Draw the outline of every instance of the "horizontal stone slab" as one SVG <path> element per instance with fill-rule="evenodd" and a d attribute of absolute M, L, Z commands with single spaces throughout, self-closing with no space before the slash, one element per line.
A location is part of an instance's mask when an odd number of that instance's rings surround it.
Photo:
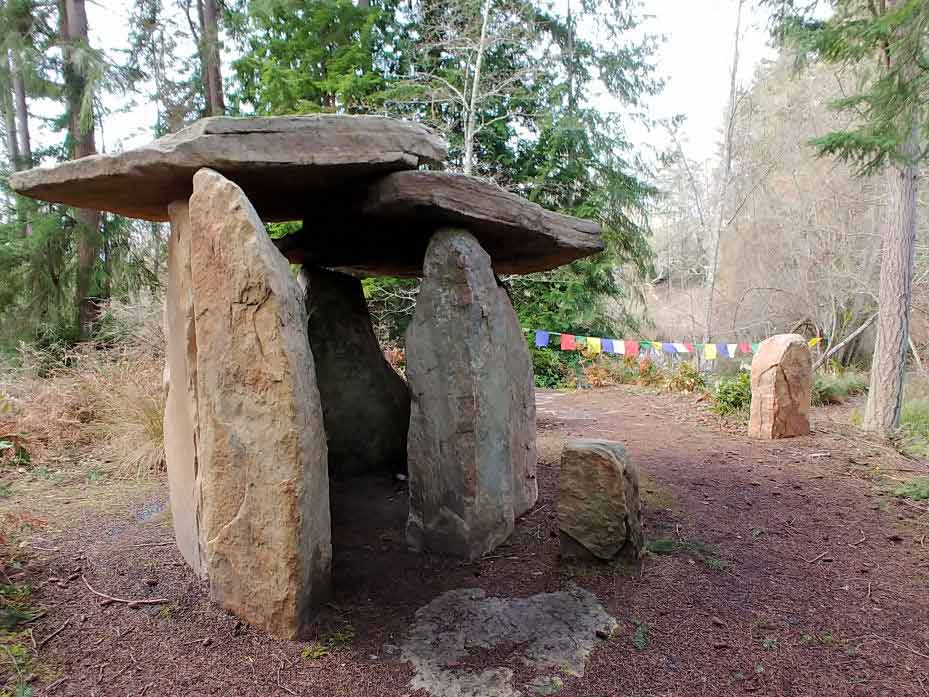
<path fill-rule="evenodd" d="M 201 120 L 184 129 L 145 146 L 113 155 L 96 155 L 14 174 L 9 180 L 13 190 L 25 196 L 80 207 L 113 212 L 130 217 L 159 221 L 168 220 L 167 207 L 172 201 L 190 198 L 194 173 L 205 166 L 214 169 L 241 186 L 263 220 L 299 220 L 307 208 L 307 195 L 353 186 L 385 173 L 417 168 L 420 164 L 443 161 L 447 146 L 439 136 L 419 124 L 376 116 L 317 115 L 258 118 L 213 117 Z"/>
<path fill-rule="evenodd" d="M 407 171 L 387 175 L 354 195 L 320 202 L 305 214 L 303 230 L 275 242 L 291 262 L 312 264 L 366 275 L 420 276 L 426 248 L 433 233 L 440 227 L 466 228 L 490 255 L 496 272 L 502 274 L 519 274 L 548 270 L 599 252 L 604 248 L 597 222 L 555 213 L 486 181 L 464 175 L 430 171 Z"/>

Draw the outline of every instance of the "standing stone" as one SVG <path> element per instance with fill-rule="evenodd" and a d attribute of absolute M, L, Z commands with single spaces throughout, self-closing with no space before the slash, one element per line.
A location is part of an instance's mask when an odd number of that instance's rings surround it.
<path fill-rule="evenodd" d="M 329 473 L 335 476 L 406 472 L 406 445 L 410 411 L 410 396 L 405 382 L 386 361 L 375 335 L 360 280 L 344 274 L 316 268 L 304 268 L 299 281 L 305 290 L 309 340 L 315 363 L 315 377 L 321 397 L 328 445 Z"/>
<path fill-rule="evenodd" d="M 519 518 L 534 506 L 538 498 L 538 485 L 536 477 L 537 458 L 534 377 L 530 355 L 519 321 L 506 290 L 501 286 L 498 291 L 500 295 L 499 307 L 506 336 L 503 343 L 506 347 L 507 374 L 510 384 L 510 397 L 512 401 L 510 408 L 510 449 L 513 467 L 513 502 L 515 518 Z"/>
<path fill-rule="evenodd" d="M 561 549 L 562 556 L 568 558 L 594 558 L 608 562 L 618 557 L 637 559 L 641 557 L 644 549 L 644 534 L 642 529 L 638 469 L 629 459 L 622 444 L 610 441 L 577 439 L 566 442 L 561 459 L 558 502 Z"/>
<path fill-rule="evenodd" d="M 774 439 L 806 435 L 811 433 L 808 414 L 811 403 L 812 379 L 812 362 L 808 344 L 802 336 L 795 334 L 783 334 L 771 337 L 762 342 L 752 361 L 751 374 L 752 397 L 749 430 L 749 437 L 761 439 Z"/>
<path fill-rule="evenodd" d="M 167 285 L 165 307 L 166 359 L 165 372 L 167 391 L 163 431 L 171 508 L 177 545 L 183 557 L 198 575 L 205 576 L 201 550 L 200 529 L 200 488 L 196 452 L 197 401 L 196 394 L 196 343 L 193 312 L 190 251 L 191 228 L 187 201 L 178 201 L 170 205 L 171 232 L 168 243 Z"/>
<path fill-rule="evenodd" d="M 425 256 L 422 283 L 414 316 L 407 333 L 407 375 L 412 396 L 408 449 L 410 480 L 410 511 L 407 529 L 407 542 L 415 549 L 428 549 L 474 559 L 488 552 L 512 534 L 515 512 L 529 496 L 514 493 L 514 463 L 528 460 L 524 454 L 514 457 L 514 444 L 527 444 L 534 435 L 534 412 L 516 413 L 514 380 L 527 380 L 528 374 L 521 370 L 513 376 L 510 371 L 522 360 L 510 354 L 527 350 L 517 324 L 515 337 L 509 301 L 496 282 L 489 257 L 469 232 L 443 228 L 432 237 Z"/>
<path fill-rule="evenodd" d="M 280 637 L 295 637 L 305 632 L 313 609 L 328 596 L 331 555 L 327 459 L 323 419 L 306 329 L 307 323 L 302 294 L 286 262 L 272 243 L 256 213 L 240 188 L 213 170 L 201 169 L 194 177 L 189 216 L 196 232 L 191 241 L 191 264 L 196 330 L 198 411 L 199 429 L 197 454 L 202 484 L 201 530 L 212 599 L 244 619 Z"/>

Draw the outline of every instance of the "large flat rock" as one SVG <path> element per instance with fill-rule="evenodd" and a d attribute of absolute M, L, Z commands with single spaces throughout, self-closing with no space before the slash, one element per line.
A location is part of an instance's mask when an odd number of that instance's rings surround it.
<path fill-rule="evenodd" d="M 304 229 L 276 243 L 292 263 L 306 263 L 372 275 L 421 276 L 426 249 L 433 233 L 440 227 L 464 228 L 474 235 L 493 260 L 493 268 L 498 274 L 525 273 L 548 270 L 604 250 L 600 227 L 596 222 L 555 213 L 486 181 L 464 175 L 431 171 L 409 171 L 390 174 L 352 194 L 318 202 L 304 215 Z"/>
<path fill-rule="evenodd" d="M 34 198 L 116 213 L 130 217 L 166 222 L 168 203 L 191 196 L 193 174 L 203 167 L 214 169 L 239 184 L 263 220 L 299 220 L 307 208 L 307 197 L 315 193 L 349 186 L 386 173 L 415 168 L 421 164 L 443 160 L 447 150 L 443 140 L 425 127 L 415 123 L 373 116 L 316 115 L 261 118 L 216 117 L 203 119 L 174 134 L 163 137 L 146 146 L 116 154 L 90 156 L 48 168 L 37 168 L 14 174 L 9 181 L 15 192 Z"/>

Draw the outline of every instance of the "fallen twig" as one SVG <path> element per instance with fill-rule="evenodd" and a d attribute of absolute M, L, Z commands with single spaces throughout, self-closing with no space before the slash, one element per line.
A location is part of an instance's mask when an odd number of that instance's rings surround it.
<path fill-rule="evenodd" d="M 829 550 L 827 550 L 818 555 L 812 559 L 806 560 L 807 559 L 803 560 L 809 563 L 813 563 L 821 559 L 827 555 L 828 551 Z"/>
<path fill-rule="evenodd" d="M 45 695 L 50 694 L 68 679 L 66 677 L 62 677 L 53 682 L 47 686 L 45 690 Z"/>
<path fill-rule="evenodd" d="M 84 575 L 80 576 L 86 586 L 92 593 L 109 601 L 123 603 L 132 605 L 137 604 L 163 604 L 171 602 L 166 598 L 142 599 L 129 599 L 121 598 L 97 591 L 91 586 Z"/>
<path fill-rule="evenodd" d="M 41 648 L 50 641 L 54 638 L 60 633 L 68 626 L 72 619 L 70 616 L 59 628 L 43 639 L 37 644 L 37 649 Z"/>
<path fill-rule="evenodd" d="M 294 695 L 298 697 L 296 692 L 295 692 L 281 683 L 281 671 L 284 665 L 282 660 L 278 668 L 277 675 L 277 685 L 282 689 L 288 693 Z"/>
<path fill-rule="evenodd" d="M 882 641 L 906 650 L 915 655 L 924 659 L 929 660 L 929 655 L 920 652 L 906 644 L 890 639 L 873 634 L 862 636 L 862 640 L 872 639 L 878 641 Z"/>
<path fill-rule="evenodd" d="M 852 543 L 848 543 L 848 546 L 853 547 L 855 547 L 860 544 L 866 541 L 867 538 L 864 534 L 863 530 L 860 530 L 862 537 L 857 541 Z"/>
<path fill-rule="evenodd" d="M 130 545 L 133 547 L 137 548 L 152 547 L 169 546 L 174 544 L 174 541 L 166 541 L 168 542 L 146 543 L 141 543 Z"/>

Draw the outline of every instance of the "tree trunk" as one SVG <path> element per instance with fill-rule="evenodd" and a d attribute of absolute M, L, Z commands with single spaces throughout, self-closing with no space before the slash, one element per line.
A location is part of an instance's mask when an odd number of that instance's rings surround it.
<path fill-rule="evenodd" d="M 18 142 L 17 141 L 17 127 L 12 97 L 9 89 L 4 89 L 2 96 L 2 107 L 3 111 L 4 125 L 6 132 L 6 144 L 11 168 L 15 171 L 19 170 L 19 163 L 20 159 Z M 9 53 L 7 53 L 5 57 L 6 68 L 8 72 L 10 68 Z"/>
<path fill-rule="evenodd" d="M 912 164 L 919 151 L 918 135 L 914 130 L 904 148 L 908 163 L 892 168 L 889 173 L 889 185 L 891 198 L 883 241 L 876 343 L 872 360 L 869 392 L 862 428 L 886 438 L 892 435 L 899 425 L 902 404 L 904 373 L 908 343 L 908 325 L 911 302 L 916 229 L 917 192 L 919 171 L 916 165 Z"/>
<path fill-rule="evenodd" d="M 219 46 L 218 13 L 216 0 L 202 0 L 202 29 L 201 33 L 202 41 L 201 59 L 203 64 L 202 69 L 205 95 L 207 102 L 207 115 L 212 116 L 224 115 L 225 111 L 221 72 L 221 67 Z"/>
<path fill-rule="evenodd" d="M 475 62 L 475 68 L 471 84 L 470 97 L 466 116 L 464 140 L 463 172 L 467 175 L 472 175 L 474 154 L 474 141 L 476 134 L 476 112 L 479 102 L 480 82 L 483 59 L 486 48 L 486 37 L 492 0 L 485 0 L 482 11 L 481 30 Z"/>
<path fill-rule="evenodd" d="M 15 98 L 15 106 L 20 158 L 20 169 L 27 169 L 33 166 L 27 102 L 23 73 L 22 59 L 15 51 L 12 58 L 11 73 L 12 82 Z"/>
<path fill-rule="evenodd" d="M 96 153 L 93 118 L 86 126 L 82 124 L 81 109 L 87 87 L 85 78 L 81 73 L 72 47 L 76 42 L 87 44 L 88 30 L 85 0 L 62 0 L 60 7 L 61 15 L 61 31 L 65 89 L 67 101 L 69 134 L 72 144 L 72 160 Z M 74 209 L 77 222 L 77 263 L 75 297 L 77 316 L 77 329 L 80 336 L 85 336 L 94 315 L 94 301 L 89 296 L 93 269 L 96 258 L 99 233 L 99 212 L 91 209 Z"/>
<path fill-rule="evenodd" d="M 729 99 L 724 148 L 723 165 L 723 175 L 716 224 L 714 249 L 711 266 L 708 272 L 708 290 L 705 302 L 704 342 L 709 342 L 712 334 L 712 316 L 714 299 L 718 270 L 720 243 L 724 225 L 724 217 L 725 207 L 731 175 L 732 163 L 732 144 L 737 106 L 736 102 L 737 80 L 737 74 L 739 62 L 739 48 L 741 24 L 741 17 L 744 0 L 739 0 L 734 37 L 733 57 L 731 66 Z"/>

